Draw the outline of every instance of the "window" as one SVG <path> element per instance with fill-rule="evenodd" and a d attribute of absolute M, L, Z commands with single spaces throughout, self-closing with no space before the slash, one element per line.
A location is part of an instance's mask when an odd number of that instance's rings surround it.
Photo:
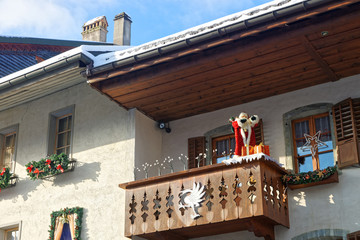
<path fill-rule="evenodd" d="M 230 135 L 223 136 L 215 138 L 212 139 L 212 162 L 213 164 L 220 163 L 224 160 L 230 158 L 230 155 L 234 152 L 235 148 L 235 139 L 234 134 L 230 134 Z"/>
<path fill-rule="evenodd" d="M 292 121 L 292 131 L 294 150 L 295 170 L 298 172 L 305 172 L 322 169 L 334 165 L 334 160 L 332 138 L 329 115 L 327 112 L 322 114 L 314 115 Z"/>
<path fill-rule="evenodd" d="M 73 124 L 74 118 L 74 105 L 66 108 L 59 110 L 50 114 L 49 132 L 48 151 L 48 155 L 54 154 L 66 153 L 68 156 L 71 154 L 72 146 Z"/>
<path fill-rule="evenodd" d="M 4 240 L 19 240 L 19 228 L 17 227 L 9 229 L 8 229 L 4 231 L 4 236 L 5 234 Z"/>
<path fill-rule="evenodd" d="M 1 132 L 0 130 L 0 147 L 1 151 L 0 160 L 0 168 L 9 167 L 10 171 L 14 172 L 15 160 L 16 147 L 17 133 L 18 128 L 17 126 L 13 126 L 2 130 Z"/>
<path fill-rule="evenodd" d="M 70 151 L 71 133 L 72 118 L 72 114 L 67 114 L 67 115 L 56 118 L 56 123 L 55 144 L 54 153 L 58 154 L 63 153 L 69 155 Z"/>
<path fill-rule="evenodd" d="M 203 166 L 207 164 L 214 164 L 218 163 L 232 155 L 235 150 L 235 139 L 234 134 L 231 129 L 231 123 L 211 130 L 207 132 L 202 136 L 188 139 L 188 169 L 198 167 L 197 162 L 199 159 L 199 166 Z M 255 132 L 256 144 L 265 143 L 263 133 L 263 124 L 261 118 L 258 124 L 254 130 Z M 206 154 L 206 158 L 204 157 L 204 153 Z"/>
<path fill-rule="evenodd" d="M 8 224 L 0 226 L 0 240 L 18 240 L 22 237 L 20 236 L 21 234 L 20 230 L 21 228 L 21 222 L 17 222 L 17 223 Z"/>

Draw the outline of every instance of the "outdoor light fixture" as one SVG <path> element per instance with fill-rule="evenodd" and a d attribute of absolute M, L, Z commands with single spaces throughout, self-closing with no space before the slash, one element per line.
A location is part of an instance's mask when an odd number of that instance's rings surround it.
<path fill-rule="evenodd" d="M 158 127 L 161 129 L 165 129 L 166 132 L 169 133 L 171 132 L 171 130 L 169 126 L 169 123 L 162 122 L 158 122 Z"/>

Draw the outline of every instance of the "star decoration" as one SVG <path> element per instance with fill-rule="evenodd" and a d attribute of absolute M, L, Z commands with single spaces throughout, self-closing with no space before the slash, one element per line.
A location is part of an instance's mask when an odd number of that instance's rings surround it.
<path fill-rule="evenodd" d="M 296 176 L 295 179 L 296 181 L 300 181 L 300 176 Z"/>
<path fill-rule="evenodd" d="M 324 172 L 320 171 L 316 174 L 321 178 L 322 178 L 324 174 L 322 173 Z"/>
<path fill-rule="evenodd" d="M 318 148 L 323 147 L 327 147 L 327 144 L 326 144 L 320 140 L 321 131 L 319 131 L 313 136 L 311 136 L 307 134 L 304 134 L 304 135 L 306 142 L 301 148 L 302 151 L 309 150 L 311 151 L 312 157 L 314 157 Z M 314 143 L 312 146 L 312 141 L 314 141 Z"/>

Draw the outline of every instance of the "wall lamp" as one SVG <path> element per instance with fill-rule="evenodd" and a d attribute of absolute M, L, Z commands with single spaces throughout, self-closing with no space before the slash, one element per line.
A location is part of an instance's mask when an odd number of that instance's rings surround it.
<path fill-rule="evenodd" d="M 162 122 L 158 122 L 158 127 L 161 129 L 165 129 L 166 132 L 169 133 L 171 132 L 171 130 L 169 126 L 169 123 Z"/>

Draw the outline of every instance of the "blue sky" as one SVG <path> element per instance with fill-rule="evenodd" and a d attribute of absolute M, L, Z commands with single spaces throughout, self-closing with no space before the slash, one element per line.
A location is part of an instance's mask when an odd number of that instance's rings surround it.
<path fill-rule="evenodd" d="M 132 18 L 132 36 L 131 45 L 137 45 L 173 34 L 178 32 L 216 19 L 234 13 L 268 2 L 270 0 L 0 0 L 0 35 L 47 38 L 65 39 L 72 40 L 81 40 L 82 25 L 87 21 L 93 18 L 104 15 L 107 19 L 109 24 L 108 42 L 112 42 L 113 36 L 113 20 L 115 15 L 122 12 L 126 12 Z"/>

